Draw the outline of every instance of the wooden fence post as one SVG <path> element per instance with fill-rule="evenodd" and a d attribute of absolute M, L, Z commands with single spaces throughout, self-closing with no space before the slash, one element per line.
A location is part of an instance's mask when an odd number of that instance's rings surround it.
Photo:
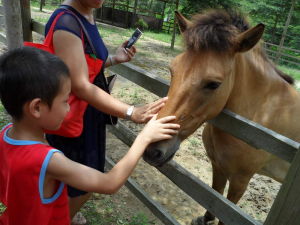
<path fill-rule="evenodd" d="M 20 11 L 21 13 L 20 5 L 20 1 L 18 0 L 3 0 L 4 11 L 5 15 L 6 29 L 6 36 L 8 48 L 9 50 L 23 46 L 23 38 L 22 29 L 21 16 Z"/>
<path fill-rule="evenodd" d="M 276 198 L 265 222 L 264 225 L 299 225 L 300 217 L 300 158 L 300 151 L 299 149 L 292 163 L 285 180 Z"/>
<path fill-rule="evenodd" d="M 20 0 L 21 7 L 22 23 L 23 36 L 23 40 L 26 41 L 32 42 L 31 19 L 30 1 L 31 0 Z"/>

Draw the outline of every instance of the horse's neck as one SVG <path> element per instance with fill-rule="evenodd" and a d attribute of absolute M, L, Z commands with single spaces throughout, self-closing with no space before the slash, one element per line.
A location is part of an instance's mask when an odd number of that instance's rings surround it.
<path fill-rule="evenodd" d="M 255 97 L 258 95 L 263 95 L 271 91 L 269 90 L 275 87 L 273 86 L 280 86 L 284 84 L 284 81 L 276 73 L 276 72 L 268 62 L 263 59 L 262 55 L 258 54 L 252 50 L 252 51 L 245 53 L 236 55 L 236 60 L 234 72 L 234 85 L 231 96 L 233 101 L 238 101 L 241 97 L 244 103 L 245 97 L 250 101 L 254 98 L 258 105 L 259 104 L 259 100 L 263 101 L 262 97 L 258 99 Z M 244 107 L 246 107 L 247 102 L 245 102 Z"/>
<path fill-rule="evenodd" d="M 294 139 L 300 140 L 300 137 L 291 137 L 295 132 L 292 131 L 300 128 L 300 123 L 297 118 L 300 112 L 300 96 L 295 89 L 280 77 L 272 65 L 260 54 L 259 54 L 253 50 L 247 53 L 237 55 L 236 61 L 235 72 L 234 70 L 235 82 L 232 91 L 227 103 L 226 108 L 268 127 L 282 134 L 285 134 Z M 274 122 L 274 118 L 276 118 L 276 123 Z"/>

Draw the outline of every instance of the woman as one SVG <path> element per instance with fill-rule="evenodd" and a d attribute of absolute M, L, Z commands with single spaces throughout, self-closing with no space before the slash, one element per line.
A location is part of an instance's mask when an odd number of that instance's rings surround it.
<path fill-rule="evenodd" d="M 83 31 L 74 14 L 80 19 L 88 33 L 95 49 L 97 57 L 105 62 L 105 68 L 116 64 L 130 61 L 136 52 L 135 47 L 125 50 L 126 41 L 117 50 L 115 56 L 109 56 L 107 49 L 104 44 L 99 33 L 93 17 L 93 9 L 100 8 L 105 0 L 67 0 L 63 2 L 63 8 L 59 8 L 52 14 L 46 26 L 46 35 L 55 18 L 61 11 L 66 12 L 58 19 L 54 29 L 53 39 L 53 43 L 56 55 L 60 57 L 67 65 L 70 71 L 72 90 L 73 94 L 89 103 L 84 115 L 84 126 L 82 134 L 77 138 L 69 138 L 53 135 L 47 135 L 47 139 L 51 145 L 63 151 L 65 155 L 73 160 L 104 172 L 105 154 L 105 125 L 103 112 L 122 118 L 128 118 L 137 123 L 145 123 L 164 105 L 166 98 L 161 99 L 151 104 L 140 107 L 133 107 L 118 100 L 111 96 L 94 84 L 89 82 L 88 73 L 88 69 L 84 53 L 94 53 L 86 37 L 84 37 L 84 44 L 82 38 Z M 80 191 L 69 187 L 70 207 L 71 219 L 78 212 L 83 204 L 87 201 L 91 194 Z M 79 224 L 78 221 L 73 220 L 73 224 Z M 97 79 L 93 83 L 97 83 Z"/>

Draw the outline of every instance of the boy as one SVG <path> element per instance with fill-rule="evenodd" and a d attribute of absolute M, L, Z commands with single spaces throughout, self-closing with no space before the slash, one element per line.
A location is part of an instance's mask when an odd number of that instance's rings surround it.
<path fill-rule="evenodd" d="M 66 225 L 70 224 L 68 201 L 65 184 L 90 192 L 94 192 L 110 194 L 116 192 L 125 182 L 135 167 L 143 152 L 149 143 L 170 138 L 176 133 L 180 125 L 168 123 L 176 118 L 172 116 L 159 119 L 151 119 L 136 139 L 128 152 L 109 173 L 103 173 L 70 160 L 63 155 L 60 151 L 49 146 L 45 138 L 44 130 L 55 130 L 59 128 L 65 116 L 69 110 L 69 106 L 67 102 L 71 87 L 68 70 L 65 64 L 56 56 L 34 48 L 24 47 L 4 54 L 0 59 L 0 94 L 1 100 L 6 110 L 12 117 L 13 123 L 3 128 L 0 134 L 0 201 L 7 207 L 0 219 L 0 225 Z"/>

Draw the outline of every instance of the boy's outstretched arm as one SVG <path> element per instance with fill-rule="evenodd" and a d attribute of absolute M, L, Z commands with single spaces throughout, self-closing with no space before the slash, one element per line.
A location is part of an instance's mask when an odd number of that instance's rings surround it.
<path fill-rule="evenodd" d="M 95 192 L 109 194 L 116 193 L 126 181 L 136 166 L 144 151 L 150 143 L 171 138 L 175 134 L 179 128 L 179 124 L 169 123 L 176 118 L 173 116 L 169 116 L 157 120 L 155 115 L 146 125 L 144 128 L 139 134 L 131 147 L 125 156 L 107 173 L 102 173 L 96 170 L 70 160 L 62 154 L 58 153 L 54 153 L 49 163 L 47 170 L 47 176 L 53 179 L 62 181 L 67 184 L 81 190 L 89 192 Z"/>

